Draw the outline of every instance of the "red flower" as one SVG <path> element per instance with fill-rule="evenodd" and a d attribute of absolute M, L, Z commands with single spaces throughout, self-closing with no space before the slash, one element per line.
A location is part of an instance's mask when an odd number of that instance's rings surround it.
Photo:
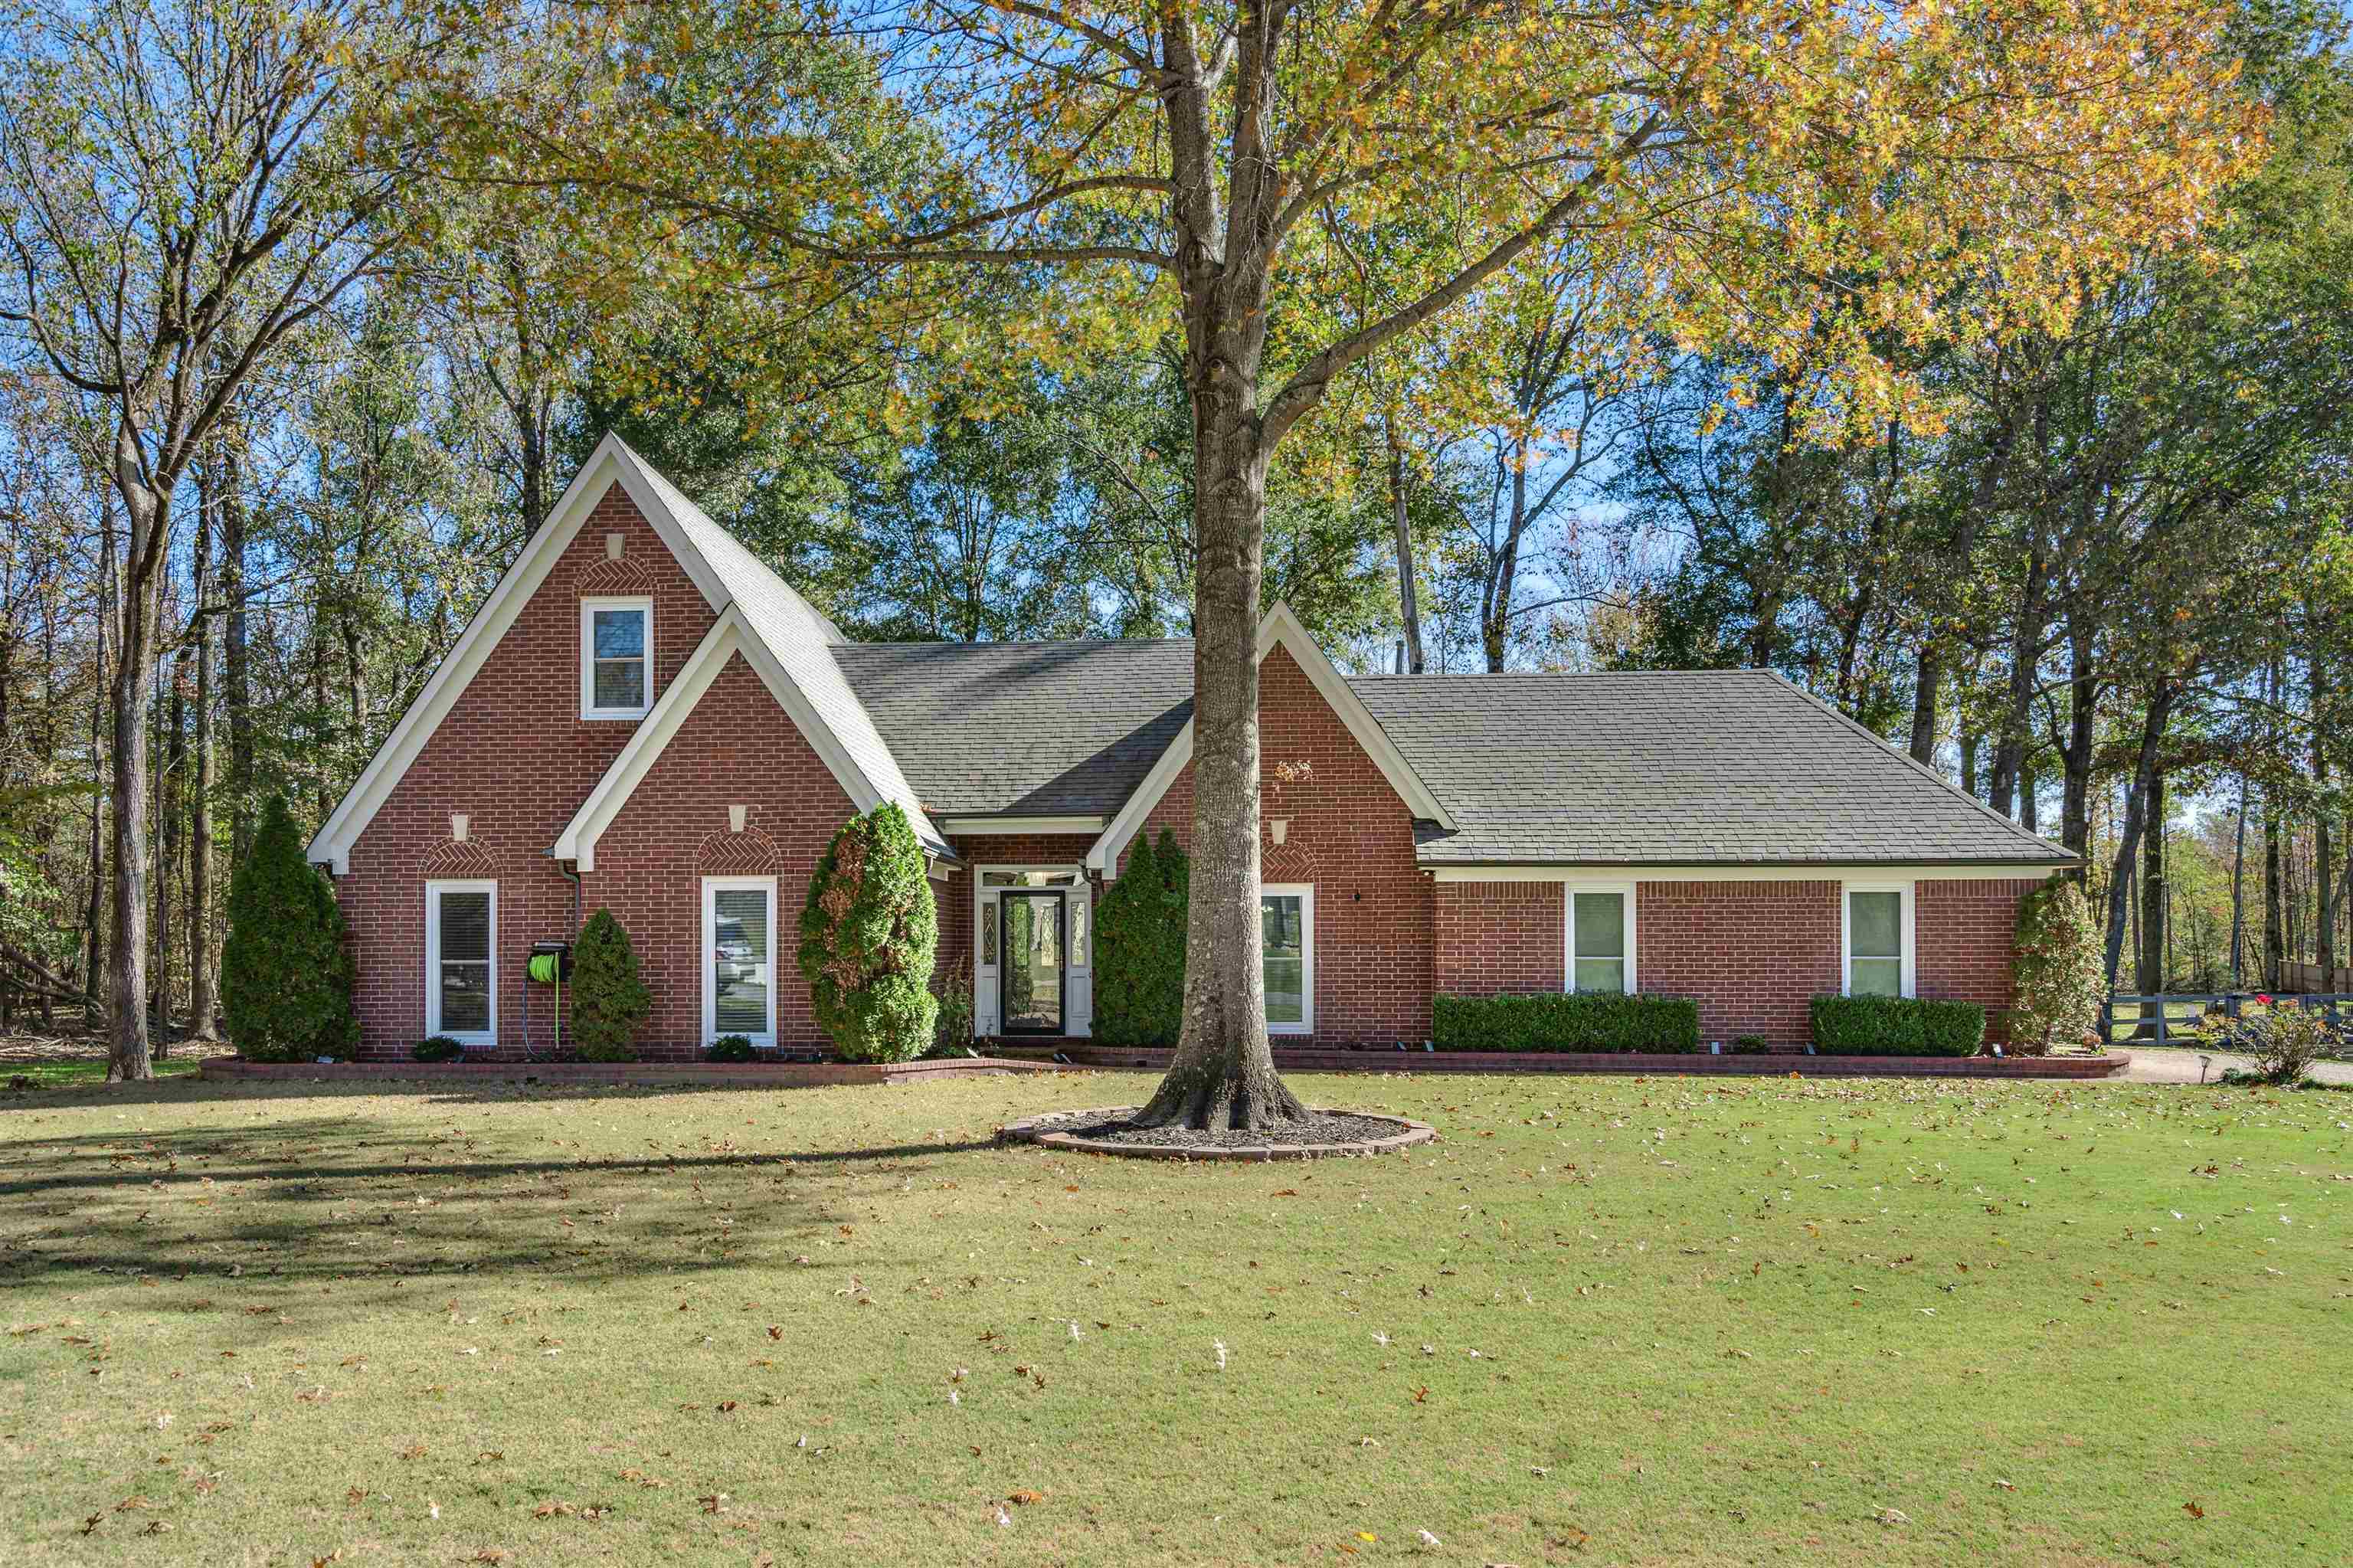
<path fill-rule="evenodd" d="M 2254 999 L 2260 1003 L 2265 1006 L 2270 1006 L 2274 1000 L 2269 994 L 2259 994 Z"/>

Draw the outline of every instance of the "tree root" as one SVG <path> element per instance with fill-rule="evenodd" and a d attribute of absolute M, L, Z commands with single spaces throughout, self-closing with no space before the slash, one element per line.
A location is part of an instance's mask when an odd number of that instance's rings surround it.
<path fill-rule="evenodd" d="M 1151 1101 L 1130 1119 L 1137 1126 L 1255 1130 L 1305 1119 L 1307 1109 L 1270 1066 L 1255 1071 L 1239 1063 L 1226 1067 L 1215 1064 L 1203 1067 L 1172 1069 Z"/>

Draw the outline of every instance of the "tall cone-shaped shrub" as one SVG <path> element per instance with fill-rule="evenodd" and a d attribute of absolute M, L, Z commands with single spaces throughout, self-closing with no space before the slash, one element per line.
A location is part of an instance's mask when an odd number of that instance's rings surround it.
<path fill-rule="evenodd" d="M 1121 875 L 1104 891 L 1098 906 L 1093 1031 L 1094 1038 L 1111 1045 L 1175 1045 L 1181 1030 L 1190 862 L 1166 827 L 1156 848 L 1148 836 L 1139 835 Z"/>
<path fill-rule="evenodd" d="M 652 1011 L 652 996 L 640 978 L 638 961 L 626 931 L 607 908 L 599 907 L 587 920 L 574 946 L 574 971 L 569 983 L 570 1034 L 582 1056 L 592 1061 L 633 1061 L 637 1032 Z"/>
<path fill-rule="evenodd" d="M 344 924 L 329 883 L 305 860 L 303 842 L 282 796 L 273 795 L 266 803 L 249 854 L 233 870 L 227 905 L 229 927 L 221 956 L 220 995 L 229 1039 L 248 1059 L 287 1062 L 351 1050 L 357 1043 L 357 1022 L 350 1003 L 353 968 L 344 943 Z"/>
<path fill-rule="evenodd" d="M 915 1058 L 932 1044 L 938 1003 L 929 988 L 936 956 L 938 918 L 920 846 L 904 811 L 887 802 L 848 822 L 838 832 L 815 872 L 799 926 L 798 966 L 810 985 L 814 1019 L 847 1060 L 901 1061 Z"/>
<path fill-rule="evenodd" d="M 2021 902 L 2016 928 L 2012 979 L 2015 1004 L 2009 1017 L 2009 1033 L 2019 1050 L 2039 1054 L 2058 1044 L 2073 1045 L 2095 1038 L 2105 981 L 2101 930 L 2078 884 L 2059 876 L 2027 894 Z"/>

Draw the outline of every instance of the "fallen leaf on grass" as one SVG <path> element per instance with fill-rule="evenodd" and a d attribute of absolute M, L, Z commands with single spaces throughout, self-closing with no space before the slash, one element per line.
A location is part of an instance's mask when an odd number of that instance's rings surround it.
<path fill-rule="evenodd" d="M 2182 1505 L 2185 1512 L 2194 1519 L 2201 1519 L 2205 1518 L 2205 1512 L 2199 1503 L 2193 1500 L 2186 1502 Z"/>

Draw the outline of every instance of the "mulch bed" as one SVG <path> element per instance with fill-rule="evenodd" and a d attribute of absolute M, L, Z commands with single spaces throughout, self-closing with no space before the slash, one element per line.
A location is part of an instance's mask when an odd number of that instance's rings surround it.
<path fill-rule="evenodd" d="M 1008 1125 L 999 1134 L 1007 1141 L 1029 1141 L 1051 1149 L 1130 1157 L 1208 1160 L 1261 1160 L 1383 1154 L 1430 1140 L 1436 1135 L 1429 1125 L 1394 1115 L 1312 1109 L 1305 1119 L 1255 1130 L 1136 1127 L 1129 1118 L 1139 1107 L 1132 1106 L 1044 1115 Z"/>

